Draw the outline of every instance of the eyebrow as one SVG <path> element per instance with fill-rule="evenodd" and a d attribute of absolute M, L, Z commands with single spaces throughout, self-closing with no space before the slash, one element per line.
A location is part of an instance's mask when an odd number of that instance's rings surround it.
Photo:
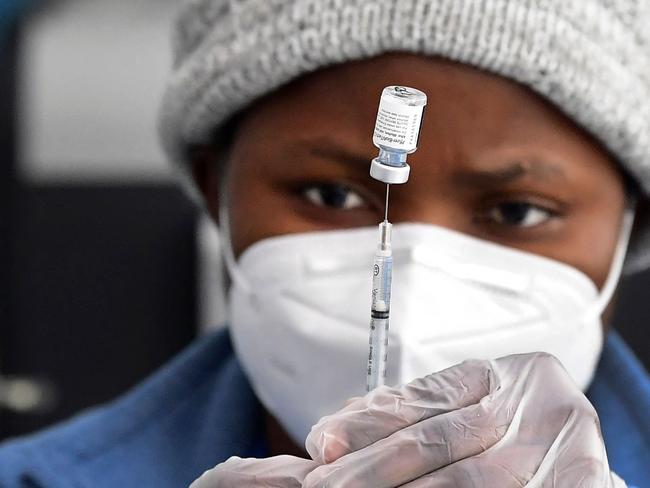
<path fill-rule="evenodd" d="M 512 183 L 525 177 L 532 177 L 538 180 L 566 180 L 566 175 L 563 169 L 556 165 L 539 160 L 517 160 L 509 163 L 504 166 L 492 170 L 460 169 L 454 170 L 451 177 L 453 182 L 461 186 L 477 188 L 487 188 L 496 187 Z"/>
<path fill-rule="evenodd" d="M 517 159 L 494 169 L 483 170 L 472 168 L 459 168 L 452 170 L 451 177 L 452 181 L 460 186 L 475 188 L 492 188 L 512 183 L 525 177 L 533 177 L 538 180 L 566 180 L 566 174 L 562 168 L 555 164 L 537 159 Z M 350 149 L 342 145 L 334 139 L 326 136 L 319 138 L 298 140 L 288 148 L 291 152 L 306 153 L 319 158 L 367 168 L 375 155 L 368 155 Z"/>
<path fill-rule="evenodd" d="M 292 152 L 298 152 L 302 153 L 306 152 L 311 155 L 323 159 L 327 159 L 341 163 L 348 163 L 353 166 L 358 166 L 369 167 L 371 161 L 374 156 L 355 151 L 345 147 L 336 141 L 328 137 L 318 138 L 319 139 L 300 140 L 291 145 L 288 149 Z"/>

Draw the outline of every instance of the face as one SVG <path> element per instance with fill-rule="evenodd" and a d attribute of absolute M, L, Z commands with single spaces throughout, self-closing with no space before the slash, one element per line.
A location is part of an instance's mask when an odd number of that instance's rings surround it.
<path fill-rule="evenodd" d="M 604 150 L 556 109 L 524 87 L 494 75 L 444 60 L 395 53 L 371 60 L 337 66 L 309 75 L 256 103 L 240 120 L 229 154 L 229 177 L 225 190 L 230 203 L 232 242 L 236 256 L 261 239 L 283 234 L 376 225 L 383 219 L 385 185 L 369 178 L 369 163 L 378 153 L 371 140 L 380 94 L 384 86 L 396 84 L 412 86 L 426 92 L 429 98 L 417 153 L 410 156 L 411 178 L 407 185 L 391 187 L 390 222 L 419 222 L 433 224 L 567 263 L 585 273 L 600 287 L 608 274 L 625 204 L 623 176 Z M 211 212 L 217 218 L 220 183 L 213 161 L 197 172 Z"/>

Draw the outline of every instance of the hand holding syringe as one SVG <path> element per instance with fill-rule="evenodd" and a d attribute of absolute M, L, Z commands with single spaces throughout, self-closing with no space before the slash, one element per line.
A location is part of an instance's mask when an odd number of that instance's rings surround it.
<path fill-rule="evenodd" d="M 416 151 L 424 108 L 427 102 L 427 96 L 422 91 L 400 86 L 390 86 L 383 89 L 373 139 L 374 144 L 380 149 L 379 156 L 372 161 L 370 175 L 374 178 L 387 184 L 384 222 L 379 225 L 380 235 L 378 247 L 374 258 L 373 269 L 370 332 L 367 377 L 367 391 L 384 384 L 386 373 L 392 275 L 391 225 L 388 220 L 388 209 L 390 185 L 406 183 L 411 169 L 406 162 L 408 154 Z"/>

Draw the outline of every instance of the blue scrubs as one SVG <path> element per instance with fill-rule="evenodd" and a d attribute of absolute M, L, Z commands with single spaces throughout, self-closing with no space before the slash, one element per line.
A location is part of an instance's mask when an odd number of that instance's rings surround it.
<path fill-rule="evenodd" d="M 0 447 L 0 488 L 140 488 L 144 487 L 175 488 L 187 486 L 204 471 L 234 455 L 245 457 L 266 457 L 262 410 L 233 352 L 228 332 L 221 331 L 198 341 L 144 383 L 114 402 L 87 412 L 61 425 L 35 435 L 6 443 Z M 646 371 L 619 337 L 612 332 L 607 340 L 597 374 L 589 395 L 599 413 L 611 466 L 630 486 L 643 487 L 650 484 L 650 379 Z"/>

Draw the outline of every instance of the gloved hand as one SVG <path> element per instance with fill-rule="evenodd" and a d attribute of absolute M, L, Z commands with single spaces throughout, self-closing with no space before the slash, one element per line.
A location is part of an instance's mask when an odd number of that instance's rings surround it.
<path fill-rule="evenodd" d="M 244 459 L 237 457 L 232 457 L 212 469 L 207 471 L 198 479 L 191 484 L 190 488 L 242 488 L 246 487 L 275 488 L 300 488 L 306 475 L 317 466 L 313 461 L 298 458 L 293 456 L 284 455 L 263 459 Z"/>
<path fill-rule="evenodd" d="M 626 487 L 624 483 L 610 471 L 596 412 L 556 359 L 549 355 L 538 353 L 510 356 L 492 361 L 468 361 L 446 370 L 414 381 L 400 388 L 382 387 L 354 401 L 335 414 L 323 418 L 312 429 L 306 441 L 307 451 L 320 466 L 307 475 L 302 486 L 306 488 L 327 487 L 500 487 L 578 487 L 601 488 Z"/>
<path fill-rule="evenodd" d="M 308 436 L 306 446 L 314 462 L 285 455 L 259 460 L 233 457 L 204 474 L 190 488 L 265 487 L 347 487 L 484 487 L 625 488 L 625 483 L 610 472 L 597 416 L 592 406 L 571 380 L 558 361 L 551 356 L 539 353 L 511 356 L 493 361 L 469 361 L 396 388 L 381 387 L 363 397 L 353 399 L 339 412 L 321 419 Z"/>

